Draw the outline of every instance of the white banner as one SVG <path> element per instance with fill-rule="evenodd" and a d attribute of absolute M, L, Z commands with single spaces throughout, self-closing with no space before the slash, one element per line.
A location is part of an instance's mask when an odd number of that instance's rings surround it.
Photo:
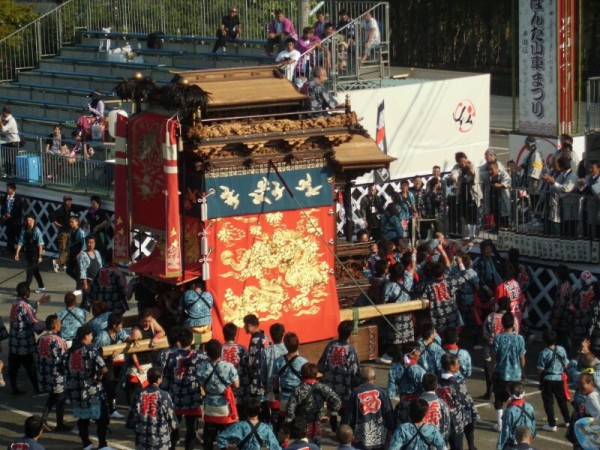
<path fill-rule="evenodd" d="M 557 129 L 557 97 L 558 93 L 557 84 L 557 43 L 556 0 L 529 0 L 519 2 L 519 92 L 520 114 L 519 131 L 523 133 L 549 136 L 556 135 Z"/>
<path fill-rule="evenodd" d="M 391 180 L 422 174 L 430 174 L 434 165 L 439 165 L 443 171 L 451 170 L 455 163 L 454 156 L 455 152 L 464 152 L 474 161 L 480 161 L 489 145 L 490 75 L 462 75 L 455 78 L 438 80 L 427 80 L 410 78 L 393 87 L 342 92 L 338 94 L 338 101 L 343 102 L 346 95 L 350 95 L 352 108 L 362 120 L 361 124 L 365 127 L 372 137 L 376 136 L 378 107 L 385 98 L 385 126 L 388 155 L 398 158 L 390 166 L 390 176 Z M 356 180 L 357 184 L 372 182 L 373 177 L 371 173 Z"/>

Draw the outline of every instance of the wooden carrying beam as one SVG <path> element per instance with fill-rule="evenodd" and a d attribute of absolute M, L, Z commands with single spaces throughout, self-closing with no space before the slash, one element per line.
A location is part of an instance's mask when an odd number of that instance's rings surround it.
<path fill-rule="evenodd" d="M 136 353 L 165 349 L 169 347 L 168 342 L 166 337 L 163 337 L 158 340 L 156 347 L 150 347 L 150 339 L 136 341 L 135 345 L 124 343 L 106 346 L 102 347 L 102 351 L 103 357 L 110 357 L 114 352 L 131 354 Z M 212 337 L 212 332 L 209 331 L 197 336 L 201 336 L 201 342 L 208 342 Z"/>
<path fill-rule="evenodd" d="M 357 319 L 362 320 L 378 317 L 381 315 L 387 315 L 405 313 L 427 309 L 429 306 L 429 301 L 424 299 L 398 303 L 392 303 L 348 309 L 344 309 L 340 310 L 340 321 Z M 115 351 L 118 353 L 137 353 L 164 349 L 169 347 L 166 337 L 160 339 L 155 347 L 150 348 L 150 340 L 143 340 L 137 341 L 135 347 L 131 344 L 117 344 L 103 347 L 102 351 L 104 358 L 112 355 Z M 206 342 L 212 338 L 212 333 L 209 331 L 197 336 L 201 336 L 201 342 Z"/>
<path fill-rule="evenodd" d="M 348 320 L 352 320 L 355 318 L 354 311 L 356 310 L 358 320 L 361 320 L 378 317 L 382 315 L 387 315 L 404 313 L 422 310 L 429 308 L 429 301 L 424 299 L 420 300 L 416 300 L 399 303 L 391 303 L 361 307 L 350 309 L 344 309 L 340 310 L 340 321 Z"/>

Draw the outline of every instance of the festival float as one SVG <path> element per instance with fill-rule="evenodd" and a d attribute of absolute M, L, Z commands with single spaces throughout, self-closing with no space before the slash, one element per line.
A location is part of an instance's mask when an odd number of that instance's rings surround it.
<path fill-rule="evenodd" d="M 114 260 L 126 264 L 137 235 L 150 232 L 157 242 L 152 252 L 129 265 L 130 271 L 176 289 L 193 280 L 202 279 L 215 299 L 211 332 L 200 337 L 203 342 L 211 336 L 221 338 L 222 325 L 230 321 L 241 327 L 244 315 L 256 313 L 264 330 L 277 321 L 298 333 L 307 357 L 313 350 L 317 358 L 324 342 L 336 336 L 339 320 L 374 317 L 382 313 L 381 307 L 345 308 L 363 289 L 335 251 L 347 259 L 367 252 L 365 247 L 337 243 L 335 201 L 356 177 L 374 169 L 387 168 L 394 158 L 383 153 L 361 125 L 348 100 L 342 109 L 321 114 L 309 110 L 309 97 L 299 92 L 289 80 L 274 77 L 275 65 L 248 68 L 175 72 L 171 84 L 159 87 L 141 75 L 123 82 L 116 90 L 121 97 L 134 103 L 132 117 L 118 116 L 116 128 L 115 211 Z M 369 360 L 377 356 L 377 327 L 357 327 L 360 358 Z M 385 305 L 396 313 L 401 305 Z M 427 306 L 419 300 L 417 309 Z M 414 302 L 402 307 L 415 308 Z M 138 345 L 132 352 L 145 349 Z"/>

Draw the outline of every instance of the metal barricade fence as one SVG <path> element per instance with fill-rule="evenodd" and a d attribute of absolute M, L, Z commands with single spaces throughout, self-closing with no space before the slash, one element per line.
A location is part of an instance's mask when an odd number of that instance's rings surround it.
<path fill-rule="evenodd" d="M 538 189 L 519 187 L 512 187 L 504 193 L 487 183 L 481 183 L 479 187 L 480 197 L 478 203 L 469 203 L 462 193 L 450 189 L 444 197 L 440 225 L 444 232 L 450 236 L 463 237 L 474 235 L 483 239 L 496 239 L 500 230 L 508 230 L 520 233 L 559 237 L 567 239 L 600 239 L 600 199 L 594 194 L 584 189 L 584 185 L 577 185 L 571 192 L 567 193 L 552 189 L 548 184 L 542 182 Z"/>
<path fill-rule="evenodd" d="M 149 2 L 145 0 L 68 0 L 0 41 L 0 81 L 13 80 L 20 70 L 36 68 L 42 57 L 58 55 L 62 46 L 76 43 L 78 30 L 100 31 L 106 29 L 127 34 L 146 34 L 159 31 L 174 37 L 181 35 L 214 38 L 223 18 L 232 6 L 237 7 L 242 29 L 242 40 L 266 41 L 268 27 L 276 9 L 282 9 L 285 15 L 291 19 L 301 35 L 303 25 L 298 23 L 298 2 L 294 0 L 240 0 L 232 2 L 228 0 L 218 0 L 209 2 L 202 0 L 173 0 L 157 2 Z M 352 17 L 358 17 L 377 2 L 349 1 L 342 2 L 328 0 L 322 9 L 327 11 L 330 20 L 335 26 L 340 9 L 347 9 Z M 389 35 L 387 22 L 381 35 Z M 318 1 L 312 0 L 311 7 Z"/>
<path fill-rule="evenodd" d="M 90 158 L 84 158 L 82 154 L 68 155 L 45 153 L 45 140 L 37 138 L 27 140 L 27 149 L 4 146 L 0 145 L 0 166 L 3 179 L 45 187 L 63 190 L 67 189 L 74 193 L 95 193 L 101 195 L 112 195 L 113 179 L 113 164 L 109 161 Z"/>
<path fill-rule="evenodd" d="M 382 79 L 390 76 L 389 59 L 389 4 L 385 2 L 376 3 L 364 2 L 336 2 L 327 17 L 335 27 L 337 14 L 343 9 L 347 10 L 350 15 L 350 23 L 336 30 L 334 34 L 323 39 L 318 46 L 302 54 L 296 69 L 297 75 L 310 79 L 313 69 L 318 66 L 324 67 L 331 78 L 332 90 L 336 93 L 343 84 L 358 80 L 368 75 L 359 71 L 365 55 L 365 43 L 367 38 L 363 26 L 365 12 L 370 12 L 377 20 L 381 37 L 379 43 L 371 48 L 364 59 L 364 65 L 373 67 L 378 77 Z M 298 30 L 299 38 L 302 34 L 302 30 Z"/>

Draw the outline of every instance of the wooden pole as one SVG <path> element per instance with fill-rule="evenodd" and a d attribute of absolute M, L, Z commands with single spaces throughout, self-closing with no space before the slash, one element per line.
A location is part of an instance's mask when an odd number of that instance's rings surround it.
<path fill-rule="evenodd" d="M 429 308 L 429 301 L 424 299 L 398 303 L 391 303 L 374 306 L 368 306 L 351 309 L 344 309 L 340 310 L 340 321 L 349 320 L 353 320 L 355 317 L 355 310 L 359 320 L 378 317 L 382 315 L 387 315 L 404 313 L 422 310 Z"/>
<path fill-rule="evenodd" d="M 135 345 L 127 343 L 116 344 L 102 347 L 102 353 L 103 357 L 110 357 L 115 351 L 118 354 L 123 353 L 130 354 L 165 349 L 169 347 L 168 342 L 166 337 L 161 337 L 158 341 L 156 346 L 150 348 L 150 339 L 140 340 L 135 342 Z M 212 339 L 212 332 L 209 331 L 202 334 L 202 342 L 206 342 Z"/>
<path fill-rule="evenodd" d="M 391 303 L 374 306 L 367 306 L 340 310 L 340 321 L 357 319 L 361 320 L 378 317 L 384 315 L 399 314 L 422 310 L 429 308 L 429 300 L 422 299 L 398 303 Z M 102 350 L 103 357 L 109 357 L 115 352 L 128 354 L 159 350 L 168 348 L 168 343 L 166 337 L 159 339 L 155 347 L 150 347 L 150 339 L 136 341 L 135 345 L 122 343 L 103 347 Z M 202 334 L 201 342 L 206 342 L 212 338 L 212 333 L 209 331 Z"/>

